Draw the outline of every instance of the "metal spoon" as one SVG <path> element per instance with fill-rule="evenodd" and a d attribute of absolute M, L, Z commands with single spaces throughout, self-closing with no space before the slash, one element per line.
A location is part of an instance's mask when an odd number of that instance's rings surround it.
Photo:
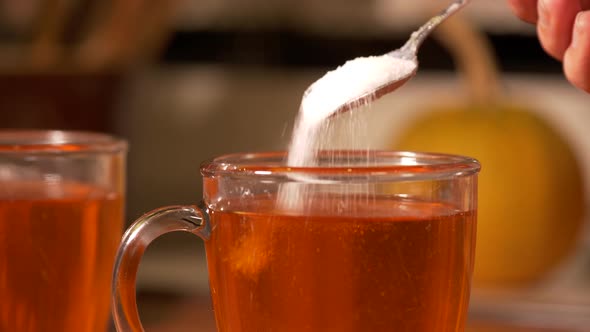
<path fill-rule="evenodd" d="M 437 26 L 468 4 L 472 0 L 455 0 L 451 5 L 439 14 L 435 16 L 428 21 L 416 31 L 414 31 L 408 41 L 400 48 L 386 54 L 393 57 L 411 61 L 415 63 L 415 67 L 413 71 L 402 77 L 393 81 L 385 82 L 373 91 L 351 99 L 335 109 L 332 116 L 352 109 L 375 100 L 399 88 L 412 78 L 416 73 L 418 69 L 418 63 L 417 54 L 420 47 L 425 40 Z M 308 94 L 312 87 L 305 92 Z"/>

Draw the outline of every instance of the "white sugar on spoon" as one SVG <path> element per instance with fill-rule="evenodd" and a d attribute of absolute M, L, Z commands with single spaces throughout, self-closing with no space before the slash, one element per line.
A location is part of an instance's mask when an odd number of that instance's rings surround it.
<path fill-rule="evenodd" d="M 362 57 L 347 62 L 342 66 L 333 71 L 329 72 L 309 87 L 304 94 L 292 138 L 287 162 L 288 166 L 313 166 L 318 134 L 323 124 L 331 117 L 369 103 L 382 96 L 397 89 L 414 76 L 418 68 L 417 53 L 419 48 L 432 31 L 441 23 L 472 0 L 455 0 L 449 7 L 440 14 L 432 18 L 411 36 L 407 42 L 402 48 L 380 56 Z"/>
<path fill-rule="evenodd" d="M 388 82 L 413 75 L 417 66 L 416 61 L 409 60 L 393 57 L 389 55 L 362 57 L 351 60 L 334 70 L 329 72 L 309 87 L 302 100 L 296 125 L 293 132 L 288 161 L 288 166 L 309 166 L 313 163 L 316 140 L 322 125 L 340 109 L 341 105 L 346 104 L 354 96 L 363 96 L 370 94 L 383 85 L 383 82 Z M 350 104 L 351 108 L 360 106 L 368 100 L 361 99 L 354 105 Z"/>

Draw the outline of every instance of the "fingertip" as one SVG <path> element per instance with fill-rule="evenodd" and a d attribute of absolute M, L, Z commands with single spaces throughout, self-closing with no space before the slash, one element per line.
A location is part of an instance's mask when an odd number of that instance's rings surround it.
<path fill-rule="evenodd" d="M 590 26 L 590 10 L 586 10 L 578 13 L 575 20 L 575 26 L 577 29 L 584 30 L 589 28 Z"/>
<path fill-rule="evenodd" d="M 590 92 L 590 11 L 585 11 L 578 14 L 575 21 L 573 32 L 572 42 L 565 54 L 564 59 L 564 71 L 567 78 L 573 85 L 587 92 Z"/>
<path fill-rule="evenodd" d="M 508 0 L 509 5 L 515 14 L 522 20 L 529 23 L 535 24 L 538 20 L 537 5 L 537 0 Z"/>
<path fill-rule="evenodd" d="M 538 0 L 538 12 L 539 18 L 537 26 L 538 35 L 542 46 L 547 53 L 558 60 L 562 61 L 565 53 L 570 45 L 572 38 L 572 29 L 576 15 L 581 10 L 579 2 L 568 0 Z"/>

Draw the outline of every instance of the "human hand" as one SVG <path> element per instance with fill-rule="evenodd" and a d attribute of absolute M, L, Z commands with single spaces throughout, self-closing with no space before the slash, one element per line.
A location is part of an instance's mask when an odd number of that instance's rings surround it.
<path fill-rule="evenodd" d="M 563 62 L 564 73 L 569 81 L 580 89 L 590 92 L 590 0 L 508 0 L 515 13 L 522 19 L 536 25 L 539 39 L 546 52 L 555 58 Z"/>

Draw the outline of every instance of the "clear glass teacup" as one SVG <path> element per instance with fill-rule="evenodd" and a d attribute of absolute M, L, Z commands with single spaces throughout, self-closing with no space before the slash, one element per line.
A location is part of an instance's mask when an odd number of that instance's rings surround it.
<path fill-rule="evenodd" d="M 318 167 L 294 168 L 285 166 L 285 153 L 240 154 L 223 156 L 203 164 L 200 169 L 204 181 L 203 200 L 199 205 L 166 207 L 144 215 L 127 230 L 119 251 L 114 272 L 113 291 L 114 319 L 119 332 L 142 331 L 135 300 L 135 280 L 139 261 L 148 244 L 162 234 L 179 230 L 192 233 L 205 240 L 211 294 L 218 332 L 317 331 L 359 332 L 408 331 L 456 332 L 464 330 L 469 299 L 475 246 L 478 162 L 470 158 L 450 155 L 402 152 L 327 151 L 320 154 Z"/>
<path fill-rule="evenodd" d="M 50 130 L 18 130 L 0 129 L 0 331 L 27 332 L 104 332 L 108 328 L 110 316 L 112 266 L 124 226 L 126 141 L 101 133 Z"/>

